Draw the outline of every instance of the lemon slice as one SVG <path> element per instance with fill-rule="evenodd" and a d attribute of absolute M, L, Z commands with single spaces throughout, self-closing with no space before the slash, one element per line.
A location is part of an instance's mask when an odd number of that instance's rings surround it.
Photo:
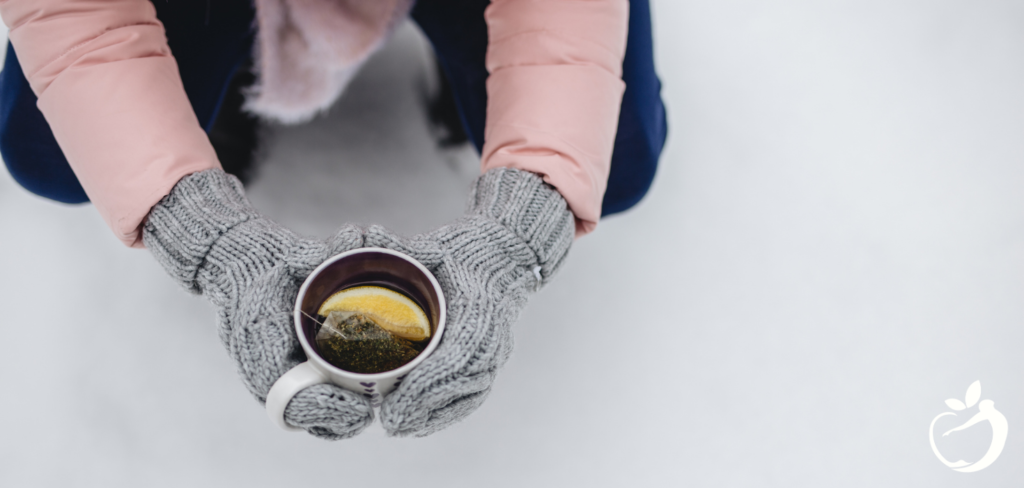
<path fill-rule="evenodd" d="M 342 290 L 333 294 L 321 305 L 318 314 L 326 317 L 332 312 L 359 312 L 373 316 L 381 327 L 399 337 L 414 341 L 421 341 L 429 338 L 431 333 L 428 319 L 422 309 L 414 302 L 406 296 L 386 288 L 375 286 L 360 286 Z"/>

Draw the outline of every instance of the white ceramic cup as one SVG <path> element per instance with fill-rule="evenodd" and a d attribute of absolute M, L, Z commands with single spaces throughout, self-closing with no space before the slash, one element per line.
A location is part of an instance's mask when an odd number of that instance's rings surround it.
<path fill-rule="evenodd" d="M 317 267 L 307 278 L 299 290 L 294 311 L 295 330 L 301 345 L 308 359 L 286 373 L 275 382 L 267 396 L 266 411 L 273 422 L 285 430 L 303 430 L 284 421 L 284 410 L 294 395 L 303 389 L 316 384 L 331 383 L 363 395 L 375 408 L 379 406 L 384 396 L 396 388 L 409 372 L 429 356 L 437 346 L 444 329 L 446 309 L 445 299 L 436 278 L 420 263 L 405 254 L 382 248 L 360 248 L 334 256 Z M 426 313 L 432 329 L 431 339 L 425 349 L 410 362 L 394 370 L 372 374 L 355 373 L 343 370 L 329 363 L 317 353 L 315 343 L 315 318 L 322 303 L 336 291 L 362 285 L 382 286 L 402 293 L 418 304 Z"/>

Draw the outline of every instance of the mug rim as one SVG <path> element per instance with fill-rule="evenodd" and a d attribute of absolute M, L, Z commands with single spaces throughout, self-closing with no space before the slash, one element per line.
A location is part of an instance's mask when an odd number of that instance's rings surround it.
<path fill-rule="evenodd" d="M 425 360 L 437 347 L 443 334 L 446 318 L 446 301 L 442 290 L 434 275 L 421 263 L 415 259 L 403 253 L 386 248 L 374 247 L 363 247 L 354 249 L 332 256 L 319 265 L 307 276 L 299 290 L 295 302 L 293 317 L 295 331 L 308 360 L 327 373 L 356 380 L 380 380 L 394 376 L 400 376 L 406 374 Z M 302 317 L 301 301 L 312 282 L 325 268 L 351 255 L 373 252 L 392 255 L 408 262 L 413 265 L 427 278 L 437 295 L 439 311 L 437 324 L 432 338 L 424 350 L 417 355 L 414 359 L 398 368 L 377 373 L 357 373 L 341 369 L 329 363 L 319 355 L 306 338 L 301 321 Z"/>

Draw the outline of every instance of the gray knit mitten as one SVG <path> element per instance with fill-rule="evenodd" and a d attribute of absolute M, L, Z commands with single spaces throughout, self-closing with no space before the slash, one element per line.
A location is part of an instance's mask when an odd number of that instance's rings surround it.
<path fill-rule="evenodd" d="M 363 246 L 362 231 L 354 226 L 344 227 L 332 238 L 325 241 L 305 239 L 260 216 L 245 199 L 241 182 L 217 168 L 183 177 L 168 195 L 151 210 L 143 230 L 144 244 L 170 275 L 188 290 L 205 296 L 218 310 L 219 334 L 249 391 L 263 404 L 271 387 L 278 378 L 306 359 L 293 328 L 292 312 L 299 287 L 307 275 L 331 255 Z M 284 416 L 286 421 L 322 438 L 341 439 L 356 435 L 372 422 L 373 414 L 369 403 L 359 395 L 330 384 L 320 384 L 301 390 L 287 405 Z"/>
<path fill-rule="evenodd" d="M 410 255 L 428 267 L 438 280 L 447 300 L 447 322 L 440 344 L 433 354 L 410 373 L 397 389 L 385 398 L 381 408 L 382 426 L 393 436 L 426 436 L 464 418 L 482 404 L 500 367 L 508 360 L 513 344 L 511 329 L 525 305 L 528 295 L 550 279 L 566 256 L 574 237 L 574 218 L 560 194 L 534 173 L 501 168 L 489 171 L 477 179 L 466 216 L 433 232 L 411 238 L 402 238 L 378 226 L 371 227 L 365 237 L 366 245 L 390 248 Z"/>

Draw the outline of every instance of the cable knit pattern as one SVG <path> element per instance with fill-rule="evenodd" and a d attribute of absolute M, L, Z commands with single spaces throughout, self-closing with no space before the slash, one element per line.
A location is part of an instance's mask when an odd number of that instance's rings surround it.
<path fill-rule="evenodd" d="M 142 232 L 146 246 L 174 279 L 189 291 L 205 295 L 218 310 L 220 337 L 237 365 L 244 384 L 262 404 L 276 379 L 305 359 L 292 327 L 291 310 L 301 282 L 315 267 L 334 254 L 366 245 L 396 249 L 420 261 L 437 277 L 448 302 L 446 331 L 437 350 L 407 376 L 397 390 L 386 397 L 380 412 L 385 429 L 392 436 L 426 436 L 466 417 L 484 402 L 497 373 L 511 355 L 513 340 L 511 331 L 529 295 L 555 274 L 569 252 L 575 229 L 574 218 L 560 194 L 534 173 L 499 167 L 479 177 L 470 196 L 467 215 L 431 233 L 405 238 L 374 225 L 364 235 L 357 227 L 347 226 L 327 241 L 304 239 L 260 216 L 246 200 L 239 181 L 217 169 L 196 173 L 180 180 L 171 193 L 152 209 Z M 321 384 L 300 391 L 285 409 L 285 420 L 323 438 L 338 439 L 354 436 L 372 422 L 373 412 L 363 397 L 333 385 Z"/>
<path fill-rule="evenodd" d="M 483 403 L 499 369 L 511 355 L 513 342 L 511 327 L 525 306 L 528 294 L 550 279 L 564 261 L 573 240 L 575 223 L 565 201 L 558 192 L 533 173 L 507 168 L 495 168 L 479 177 L 469 200 L 469 209 L 464 217 L 433 232 L 409 238 L 398 236 L 379 226 L 370 227 L 365 236 L 365 245 L 389 248 L 406 253 L 423 263 L 437 277 L 448 302 L 448 316 L 445 333 L 436 351 L 408 375 L 396 391 L 386 397 L 381 408 L 381 418 L 386 431 L 393 436 L 426 436 L 466 417 Z"/>
<path fill-rule="evenodd" d="M 302 238 L 259 215 L 246 200 L 240 181 L 218 169 L 212 169 L 190 175 L 180 180 L 171 192 L 152 209 L 143 229 L 143 242 L 169 274 L 190 292 L 202 294 L 218 309 L 219 336 L 237 365 L 244 384 L 262 405 L 276 379 L 306 358 L 296 337 L 292 323 L 292 309 L 301 283 L 314 268 L 331 256 L 363 245 L 362 231 L 354 226 L 346 226 L 330 239 L 323 241 Z M 356 435 L 372 422 L 373 415 L 369 403 L 359 395 L 333 385 L 322 384 L 307 388 L 296 395 L 285 409 L 286 421 L 324 439 L 341 439 Z"/>

